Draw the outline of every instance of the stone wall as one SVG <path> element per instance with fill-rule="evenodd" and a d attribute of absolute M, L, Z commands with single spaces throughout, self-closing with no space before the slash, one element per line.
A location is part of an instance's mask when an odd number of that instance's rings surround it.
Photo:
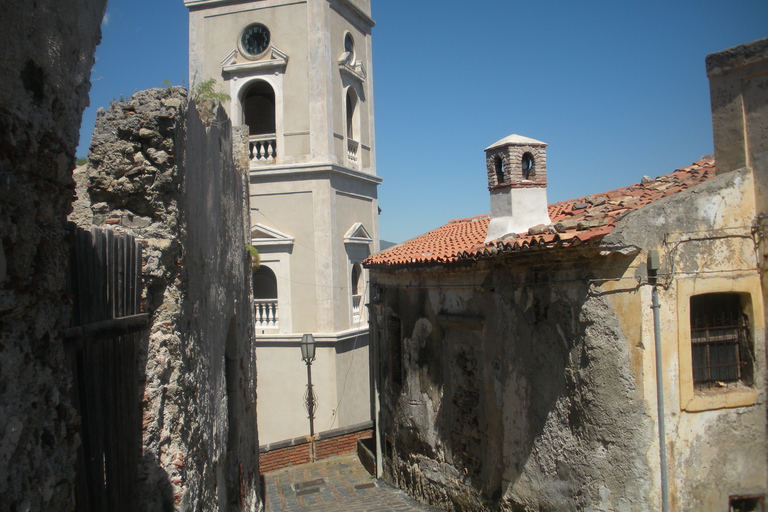
<path fill-rule="evenodd" d="M 84 192 L 73 216 L 80 224 L 107 225 L 140 238 L 144 246 L 144 307 L 152 314 L 140 364 L 143 443 L 140 504 L 142 510 L 259 510 L 258 451 L 255 402 L 256 370 L 252 342 L 251 275 L 244 218 L 248 209 L 246 186 L 247 158 L 234 152 L 231 124 L 221 108 L 204 101 L 199 112 L 182 87 L 139 91 L 127 102 L 116 102 L 98 113 L 87 167 L 78 171 L 79 190 Z M 239 131 L 238 149 L 246 150 Z"/>
<path fill-rule="evenodd" d="M 65 364 L 61 327 L 66 324 L 71 305 L 64 293 L 66 263 L 69 249 L 66 218 L 73 196 L 72 174 L 82 112 L 88 103 L 89 79 L 106 0 L 41 0 L 34 2 L 2 2 L 3 15 L 0 30 L 3 57 L 0 61 L 0 510 L 69 510 L 73 503 L 78 420 L 68 395 L 71 383 Z"/>

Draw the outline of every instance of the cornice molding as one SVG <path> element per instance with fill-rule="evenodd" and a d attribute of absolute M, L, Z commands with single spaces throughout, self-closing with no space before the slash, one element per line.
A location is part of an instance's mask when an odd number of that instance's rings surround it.
<path fill-rule="evenodd" d="M 346 52 L 338 61 L 339 67 L 342 73 L 345 73 L 354 79 L 362 83 L 364 83 L 367 77 L 367 73 L 364 64 L 358 60 L 352 65 L 349 64 L 347 54 Z"/>
<path fill-rule="evenodd" d="M 272 45 L 268 52 L 269 56 L 260 60 L 249 60 L 242 57 L 237 49 L 233 50 L 222 61 L 222 71 L 232 75 L 240 75 L 254 72 L 255 71 L 270 71 L 274 69 L 285 69 L 289 59 L 289 55 Z M 242 58 L 242 61 L 238 58 Z"/>
<path fill-rule="evenodd" d="M 276 176 L 284 176 L 290 174 L 327 174 L 329 173 L 341 175 L 379 185 L 383 180 L 378 176 L 351 169 L 335 164 L 291 164 L 293 165 L 271 166 L 267 166 L 255 168 L 251 168 L 250 173 L 251 181 L 260 181 L 260 178 L 272 178 Z"/>

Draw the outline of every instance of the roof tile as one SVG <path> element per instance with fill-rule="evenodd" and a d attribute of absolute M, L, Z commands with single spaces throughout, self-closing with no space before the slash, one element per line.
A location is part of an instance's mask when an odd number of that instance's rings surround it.
<path fill-rule="evenodd" d="M 418 237 L 392 247 L 365 260 L 365 266 L 398 266 L 416 264 L 450 263 L 462 260 L 487 258 L 502 252 L 513 252 L 535 248 L 544 249 L 573 246 L 588 242 L 596 242 L 612 231 L 619 219 L 629 212 L 708 180 L 715 175 L 714 159 L 706 157 L 689 166 L 644 183 L 549 205 L 549 215 L 553 225 L 559 222 L 558 229 L 566 228 L 564 232 L 556 234 L 532 235 L 523 232 L 516 237 L 507 236 L 484 244 L 490 219 L 489 215 L 453 220 L 447 224 Z"/>

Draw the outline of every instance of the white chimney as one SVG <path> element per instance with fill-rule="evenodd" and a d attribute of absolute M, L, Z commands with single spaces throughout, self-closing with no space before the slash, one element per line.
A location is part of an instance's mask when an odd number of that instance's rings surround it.
<path fill-rule="evenodd" d="M 499 141 L 485 149 L 491 208 L 491 218 L 486 239 L 486 243 L 509 234 L 527 233 L 529 228 L 541 224 L 552 224 L 548 214 L 546 191 L 546 143 L 514 134 Z"/>

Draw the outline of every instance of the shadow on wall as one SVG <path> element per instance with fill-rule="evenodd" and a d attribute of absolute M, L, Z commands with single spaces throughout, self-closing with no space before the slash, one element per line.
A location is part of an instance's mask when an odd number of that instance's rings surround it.
<path fill-rule="evenodd" d="M 563 510 L 588 506 L 607 489 L 639 504 L 647 498 L 641 491 L 649 486 L 645 461 L 625 462 L 648 449 L 652 427 L 635 390 L 626 341 L 605 290 L 588 282 L 590 269 L 562 265 L 558 267 L 498 268 L 489 272 L 481 286 L 468 293 L 466 288 L 389 288 L 385 292 L 386 311 L 397 312 L 402 332 L 402 377 L 388 365 L 398 354 L 382 353 L 382 424 L 390 439 L 385 440 L 385 457 L 391 460 L 386 477 L 433 505 L 464 510 L 479 510 L 489 506 L 531 507 L 542 510 Z M 601 271 L 601 277 L 621 277 L 632 260 L 627 258 Z M 637 284 L 629 281 L 624 292 L 634 292 Z"/>

